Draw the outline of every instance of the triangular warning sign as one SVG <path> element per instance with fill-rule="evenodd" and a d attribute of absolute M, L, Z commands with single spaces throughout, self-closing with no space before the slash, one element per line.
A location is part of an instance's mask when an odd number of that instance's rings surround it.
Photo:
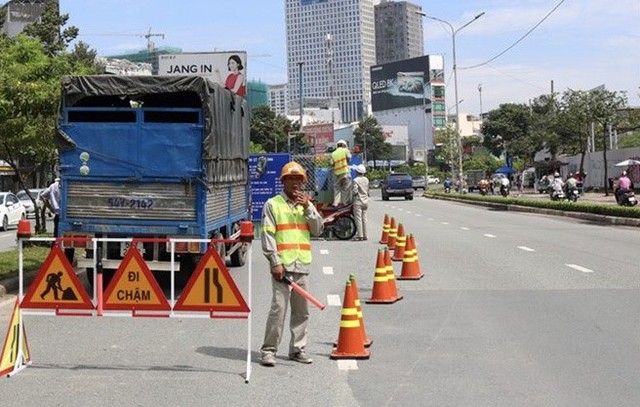
<path fill-rule="evenodd" d="M 249 312 L 249 308 L 219 255 L 214 246 L 210 246 L 206 253 L 204 254 L 174 307 L 175 311 L 202 311 Z"/>
<path fill-rule="evenodd" d="M 60 247 L 56 244 L 52 248 L 48 256 L 40 269 L 36 275 L 25 296 L 21 303 L 21 308 L 31 308 L 40 309 L 44 308 L 65 309 L 93 309 L 94 307 L 91 301 L 81 282 Z"/>
<path fill-rule="evenodd" d="M 154 310 L 161 311 L 170 310 L 170 306 L 165 296 L 145 262 L 137 248 L 133 242 L 123 260 L 104 293 L 104 302 L 103 306 L 105 310 Z"/>
<path fill-rule="evenodd" d="M 17 364 L 22 365 L 30 362 L 30 354 L 25 329 L 21 319 L 19 303 L 17 299 L 16 301 L 9 326 L 0 357 L 0 376 L 11 373 L 15 368 Z M 20 346 L 20 341 L 22 341 L 21 352 L 19 352 Z M 20 332 L 22 329 L 22 338 L 20 338 Z"/>

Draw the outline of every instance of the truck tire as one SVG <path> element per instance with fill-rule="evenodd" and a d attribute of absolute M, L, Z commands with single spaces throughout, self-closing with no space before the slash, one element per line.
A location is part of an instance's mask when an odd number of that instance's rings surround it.
<path fill-rule="evenodd" d="M 233 267 L 241 267 L 245 265 L 247 256 L 248 246 L 247 244 L 242 244 L 239 248 L 230 255 L 230 265 Z"/>

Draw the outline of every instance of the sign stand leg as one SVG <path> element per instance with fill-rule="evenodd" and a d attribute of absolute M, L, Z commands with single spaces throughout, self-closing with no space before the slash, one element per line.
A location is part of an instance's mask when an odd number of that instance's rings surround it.
<path fill-rule="evenodd" d="M 248 329 L 247 330 L 247 362 L 245 383 L 249 383 L 251 372 L 251 341 L 252 311 L 252 248 L 252 244 L 249 244 L 247 255 L 248 259 L 248 282 L 247 299 L 249 311 L 247 318 Z"/>

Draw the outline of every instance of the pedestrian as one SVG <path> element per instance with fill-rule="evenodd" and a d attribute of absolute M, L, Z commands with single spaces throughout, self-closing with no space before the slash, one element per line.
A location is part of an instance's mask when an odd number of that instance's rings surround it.
<path fill-rule="evenodd" d="M 360 241 L 367 240 L 367 223 L 366 212 L 368 208 L 369 194 L 369 179 L 365 176 L 366 172 L 366 168 L 362 163 L 356 167 L 356 173 L 357 175 L 353 182 L 353 210 L 356 226 L 356 237 L 352 240 Z"/>
<path fill-rule="evenodd" d="M 349 161 L 351 158 L 351 154 L 344 139 L 337 142 L 337 147 L 331 154 L 331 162 L 333 166 L 334 182 L 334 195 L 333 206 L 344 205 L 350 201 L 350 195 L 351 179 L 349 169 Z"/>
<path fill-rule="evenodd" d="M 280 180 L 283 185 L 283 191 L 278 195 L 267 200 L 263 207 L 261 240 L 263 253 L 269 262 L 272 286 L 272 296 L 271 305 L 267 320 L 263 344 L 261 348 L 261 365 L 270 367 L 276 364 L 276 353 L 282 337 L 287 309 L 290 305 L 290 330 L 291 336 L 288 353 L 290 359 L 300 363 L 309 364 L 313 361 L 306 353 L 309 314 L 307 301 L 295 291 L 291 291 L 289 286 L 282 278 L 287 277 L 304 289 L 308 291 L 308 278 L 312 258 L 310 240 L 311 235 L 318 236 L 324 231 L 322 219 L 315 206 L 311 204 L 307 195 L 301 189 L 307 179 L 306 172 L 302 166 L 296 162 L 289 162 L 282 169 Z"/>
<path fill-rule="evenodd" d="M 60 207 L 59 209 L 60 197 L 60 192 L 61 180 L 58 176 L 51 185 L 42 192 L 40 196 L 43 201 L 44 206 L 50 210 L 54 215 L 54 227 L 53 238 L 58 237 L 59 215 Z"/>

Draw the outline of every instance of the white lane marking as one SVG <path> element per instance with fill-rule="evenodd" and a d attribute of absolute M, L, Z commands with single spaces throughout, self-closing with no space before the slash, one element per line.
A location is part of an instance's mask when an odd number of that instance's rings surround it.
<path fill-rule="evenodd" d="M 519 249 L 530 252 L 535 252 L 535 249 L 530 248 L 526 246 L 517 246 Z"/>
<path fill-rule="evenodd" d="M 594 272 L 593 270 L 574 264 L 565 264 L 565 266 L 569 267 L 582 272 L 585 273 L 589 273 Z"/>
<path fill-rule="evenodd" d="M 448 222 L 441 222 L 442 225 L 447 225 L 450 223 Z"/>
<path fill-rule="evenodd" d="M 411 214 L 412 212 L 411 211 L 407 211 L 407 214 Z"/>
<path fill-rule="evenodd" d="M 460 227 L 461 230 L 465 230 L 466 231 L 471 230 L 467 227 Z"/>
<path fill-rule="evenodd" d="M 342 360 L 337 360 L 337 365 L 339 370 L 358 370 L 357 360 L 344 359 Z"/>
<path fill-rule="evenodd" d="M 322 268 L 322 270 L 323 274 L 328 275 L 333 275 L 333 267 L 329 266 L 326 266 Z"/>
<path fill-rule="evenodd" d="M 485 237 L 492 238 L 496 238 L 496 236 L 491 234 L 484 234 Z"/>
<path fill-rule="evenodd" d="M 416 217 L 421 217 L 421 214 L 416 214 Z"/>
<path fill-rule="evenodd" d="M 429 221 L 433 221 L 435 219 L 431 218 L 426 219 Z"/>
<path fill-rule="evenodd" d="M 320 252 L 322 254 L 329 254 L 329 251 L 326 249 L 321 249 Z"/>
<path fill-rule="evenodd" d="M 339 295 L 334 295 L 331 294 L 327 295 L 327 302 L 329 306 L 342 306 L 341 299 Z"/>

